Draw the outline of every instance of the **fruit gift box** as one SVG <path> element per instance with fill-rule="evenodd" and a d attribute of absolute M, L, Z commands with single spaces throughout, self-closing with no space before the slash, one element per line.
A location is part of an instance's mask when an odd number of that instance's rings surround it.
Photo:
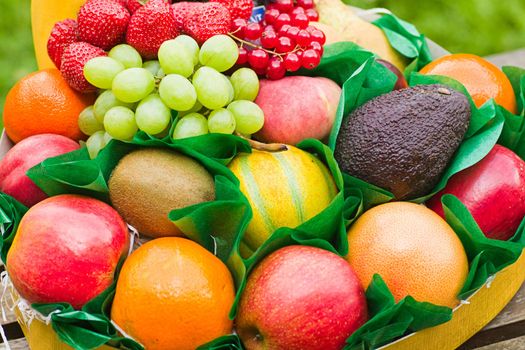
<path fill-rule="evenodd" d="M 4 113 L 5 132 L 1 139 L 0 190 L 1 257 L 4 263 L 2 305 L 16 314 L 31 349 L 339 349 L 454 349 L 483 327 L 509 302 L 524 280 L 525 152 L 524 128 L 525 70 L 517 67 L 498 68 L 475 55 L 449 54 L 429 43 L 413 26 L 386 12 L 367 22 L 338 0 L 282 0 L 253 4 L 251 0 L 169 3 L 162 0 L 98 0 L 63 2 L 51 0 L 32 2 L 33 28 L 39 71 L 20 80 L 7 95 Z"/>

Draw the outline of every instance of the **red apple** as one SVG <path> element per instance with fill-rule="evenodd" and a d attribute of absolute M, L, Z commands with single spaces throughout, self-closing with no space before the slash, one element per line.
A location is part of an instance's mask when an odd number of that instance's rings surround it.
<path fill-rule="evenodd" d="M 265 119 L 263 128 L 256 134 L 256 138 L 261 141 L 271 143 L 282 143 L 294 145 L 307 138 L 312 138 L 323 140 L 329 136 L 335 117 L 341 93 L 341 89 L 336 83 L 329 79 L 320 77 L 292 76 L 277 80 L 261 80 L 259 93 L 255 101 L 263 110 Z"/>
<path fill-rule="evenodd" d="M 398 90 L 400 89 L 407 88 L 408 87 L 408 83 L 402 72 L 395 66 L 391 63 L 390 62 L 383 59 L 377 59 L 378 64 L 379 63 L 388 69 L 395 74 L 398 78 L 394 87 L 394 90 Z"/>
<path fill-rule="evenodd" d="M 26 176 L 26 172 L 31 168 L 48 158 L 53 157 L 76 150 L 80 147 L 78 143 L 64 136 L 52 134 L 41 134 L 26 138 L 12 147 L 0 162 L 0 191 L 12 196 L 23 204 L 29 207 L 39 202 L 48 196 Z"/>
<path fill-rule="evenodd" d="M 323 249 L 306 246 L 290 246 L 278 250 L 267 257 L 256 267 L 249 277 L 239 305 L 236 330 L 247 350 L 271 349 L 276 350 L 339 350 L 343 348 L 347 338 L 367 320 L 367 308 L 365 296 L 359 280 L 350 265 L 342 258 Z"/>
<path fill-rule="evenodd" d="M 449 181 L 446 188 L 427 201 L 426 205 L 444 218 L 444 214 L 440 198 L 445 194 L 453 194 L 467 207 L 486 236 L 495 239 L 506 240 L 513 236 L 525 215 L 525 162 L 513 152 L 502 146 L 496 145 L 485 158 L 473 166 L 454 175 Z"/>
<path fill-rule="evenodd" d="M 129 250 L 129 236 L 126 224 L 114 209 L 107 204 L 92 198 L 76 195 L 59 195 L 45 200 L 32 207 L 23 217 L 7 257 L 7 270 L 14 285 L 20 295 L 31 303 L 44 303 L 67 302 L 77 309 L 109 287 L 114 278 L 114 273 L 119 261 Z"/>

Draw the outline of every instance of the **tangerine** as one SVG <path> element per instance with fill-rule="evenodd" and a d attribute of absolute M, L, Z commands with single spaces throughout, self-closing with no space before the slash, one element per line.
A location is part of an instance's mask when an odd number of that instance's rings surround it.
<path fill-rule="evenodd" d="M 231 333 L 233 325 L 228 315 L 234 300 L 234 286 L 232 277 L 226 266 L 215 256 L 197 243 L 181 237 L 166 237 L 149 241 L 132 253 L 124 263 L 118 279 L 111 314 L 112 320 L 127 334 L 138 341 L 149 350 L 192 350 L 218 337 Z"/>
<path fill-rule="evenodd" d="M 465 283 L 469 268 L 467 256 L 461 241 L 449 225 L 438 215 L 424 206 L 406 202 L 392 202 L 375 207 L 363 214 L 348 230 L 349 253 L 347 258 L 365 288 L 369 285 L 374 274 L 379 274 L 388 286 L 397 302 L 409 295 L 417 300 L 450 307 L 458 305 L 457 296 Z"/>
<path fill-rule="evenodd" d="M 437 59 L 421 69 L 420 73 L 430 75 L 441 75 L 450 77 L 462 83 L 471 95 L 476 106 L 479 107 L 492 98 L 496 101 L 495 102 L 514 114 L 518 114 L 516 98 L 511 84 L 507 76 L 496 66 L 490 62 L 478 56 L 470 54 L 450 54 Z"/>
<path fill-rule="evenodd" d="M 78 125 L 78 117 L 81 111 L 94 102 L 94 95 L 85 95 L 78 93 L 71 88 L 63 78 L 57 69 L 46 69 L 29 74 L 16 83 L 7 95 L 3 114 L 5 130 L 10 139 L 15 143 L 32 135 L 49 133 L 62 135 L 77 141 L 85 138 Z"/>

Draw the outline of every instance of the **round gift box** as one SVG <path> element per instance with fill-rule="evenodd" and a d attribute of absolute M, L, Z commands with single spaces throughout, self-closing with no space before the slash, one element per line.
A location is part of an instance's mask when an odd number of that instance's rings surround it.
<path fill-rule="evenodd" d="M 511 300 L 525 280 L 525 253 L 514 263 L 490 278 L 483 286 L 455 309 L 452 320 L 444 324 L 413 333 L 381 348 L 383 350 L 406 350 L 415 349 L 440 350 L 455 349 L 488 324 L 505 306 Z M 40 69 L 53 67 L 53 63 L 48 58 L 46 46 L 47 36 L 55 22 L 68 18 L 75 18 L 79 8 L 86 0 L 32 0 L 32 22 L 37 62 Z M 20 310 L 15 310 L 23 332 L 31 350 L 68 350 L 73 349 L 59 340 L 51 325 L 35 320 L 27 327 L 21 319 Z M 13 145 L 4 133 L 0 138 L 0 160 Z M 429 41 L 429 45 L 434 59 L 448 52 L 433 42 Z M 370 11 L 363 11 L 362 16 L 371 22 L 377 15 Z M 109 350 L 113 348 L 108 346 L 104 346 L 99 349 Z"/>

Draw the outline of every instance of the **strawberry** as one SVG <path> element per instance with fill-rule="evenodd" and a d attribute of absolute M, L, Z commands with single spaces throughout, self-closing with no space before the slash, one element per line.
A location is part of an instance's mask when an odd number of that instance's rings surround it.
<path fill-rule="evenodd" d="M 232 22 L 230 14 L 226 7 L 220 3 L 212 2 L 204 3 L 195 8 L 189 15 L 187 19 L 184 23 L 184 31 L 195 39 L 199 44 L 203 44 L 206 40 L 215 35 L 222 34 L 226 34 L 229 32 Z"/>
<path fill-rule="evenodd" d="M 131 14 L 135 13 L 137 10 L 143 6 L 143 4 L 141 1 L 137 0 L 122 0 L 127 4 L 125 4 L 127 8 Z"/>
<path fill-rule="evenodd" d="M 223 5 L 227 8 L 230 13 L 231 19 L 234 20 L 239 18 L 247 20 L 251 17 L 252 11 L 254 6 L 252 0 L 210 0 L 210 2 L 214 2 L 219 3 Z"/>
<path fill-rule="evenodd" d="M 168 3 L 161 0 L 150 0 L 142 7 L 137 10 L 132 16 L 128 28 L 126 36 L 126 42 L 135 48 L 145 59 L 151 59 L 156 57 L 159 48 L 162 43 L 167 40 L 172 39 L 179 35 L 179 31 L 176 24 L 175 19 Z"/>
<path fill-rule="evenodd" d="M 57 68 L 59 68 L 61 63 L 61 59 L 64 49 L 71 44 L 78 41 L 78 26 L 76 21 L 72 19 L 68 19 L 55 23 L 48 40 L 47 44 L 47 48 L 48 54 L 51 59 L 54 63 Z"/>
<path fill-rule="evenodd" d="M 180 31 L 183 31 L 185 21 L 188 17 L 191 11 L 192 11 L 198 6 L 202 3 L 194 2 L 178 2 L 171 5 L 172 10 L 177 26 Z"/>
<path fill-rule="evenodd" d="M 64 51 L 62 57 L 62 61 L 60 69 L 62 75 L 71 87 L 76 90 L 83 93 L 87 93 L 96 91 L 95 87 L 88 83 L 83 74 L 83 69 L 86 62 L 95 57 L 107 55 L 105 51 L 97 47 L 85 42 L 77 42 L 69 45 Z"/>
<path fill-rule="evenodd" d="M 90 0 L 81 7 L 78 16 L 78 21 L 79 39 L 83 41 L 107 50 L 118 44 L 123 42 L 127 27 L 131 17 L 129 11 L 122 4 L 117 1 L 111 0 Z"/>

